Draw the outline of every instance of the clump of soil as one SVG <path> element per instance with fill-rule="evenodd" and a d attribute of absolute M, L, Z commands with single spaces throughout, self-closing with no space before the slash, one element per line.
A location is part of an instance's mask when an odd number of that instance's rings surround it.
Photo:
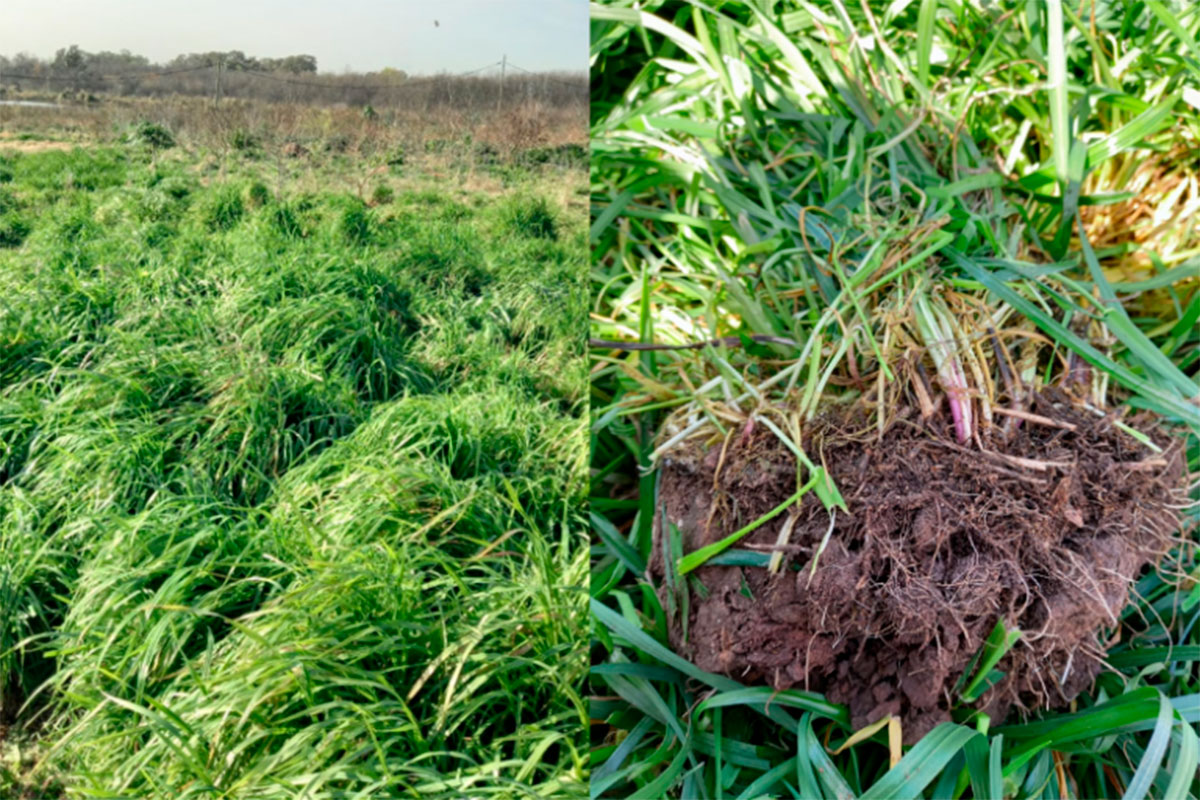
<path fill-rule="evenodd" d="M 850 511 L 829 513 L 812 493 L 735 546 L 769 552 L 791 513 L 787 568 L 772 576 L 765 567 L 703 566 L 694 572 L 686 633 L 680 619 L 669 620 L 672 646 L 699 667 L 747 682 L 816 691 L 849 707 L 855 727 L 899 714 L 906 742 L 914 742 L 948 716 L 956 683 L 999 619 L 1024 634 L 999 666 L 1007 675 L 983 696 L 980 706 L 996 720 L 1015 705 L 1026 710 L 1063 705 L 1091 683 L 1103 666 L 1103 634 L 1114 629 L 1139 571 L 1163 558 L 1180 523 L 1175 504 L 1187 478 L 1179 441 L 1158 432 L 1151 435 L 1164 452 L 1156 453 L 1104 419 L 1073 408 L 1062 396 L 1048 392 L 1034 399 L 1031 411 L 1056 423 L 1023 421 L 966 446 L 958 446 L 949 427 L 904 413 L 881 435 L 854 410 L 831 413 L 809 425 L 803 445 L 807 453 L 819 453 Z M 705 450 L 676 451 L 664 462 L 660 499 L 667 518 L 681 531 L 684 554 L 721 539 L 782 503 L 797 490 L 795 458 L 764 425 L 740 430 Z M 663 577 L 663 519 L 657 519 L 651 572 Z M 811 559 L 828 531 L 829 540 L 810 579 Z"/>

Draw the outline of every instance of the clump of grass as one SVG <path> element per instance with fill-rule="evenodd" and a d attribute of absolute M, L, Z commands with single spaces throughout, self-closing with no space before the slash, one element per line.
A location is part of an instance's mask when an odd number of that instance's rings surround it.
<path fill-rule="evenodd" d="M 533 165 L 552 165 L 562 167 L 568 167 L 586 165 L 589 159 L 588 147 L 574 143 L 562 144 L 564 145 L 532 147 L 519 153 L 518 158 L 523 163 Z"/>
<path fill-rule="evenodd" d="M 245 128 L 237 128 L 229 136 L 228 144 L 234 151 L 251 156 L 258 154 L 261 150 L 262 146 L 262 137 L 258 134 Z"/>
<path fill-rule="evenodd" d="M 444 285 L 476 298 L 494 279 L 484 265 L 483 255 L 477 245 L 459 226 L 437 221 L 402 235 L 408 245 L 400 252 L 399 260 L 413 279 L 427 286 Z"/>
<path fill-rule="evenodd" d="M 339 154 L 343 154 L 349 151 L 353 144 L 352 138 L 349 134 L 343 133 L 335 133 L 326 137 L 322 144 L 323 150 L 328 153 Z"/>
<path fill-rule="evenodd" d="M 357 246 L 369 245 L 377 234 L 377 223 L 369 208 L 360 199 L 347 197 L 343 202 L 343 206 L 337 217 L 337 230 L 339 235 L 346 244 Z"/>
<path fill-rule="evenodd" d="M 388 152 L 385 159 L 385 163 L 388 167 L 390 172 L 395 175 L 399 175 L 406 163 L 407 154 L 404 146 L 394 146 Z"/>
<path fill-rule="evenodd" d="M 186 199 L 198 188 L 192 181 L 181 175 L 173 174 L 164 175 L 157 171 L 153 174 L 151 185 L 158 190 L 175 200 L 182 201 Z"/>
<path fill-rule="evenodd" d="M 15 211 L 0 213 L 0 248 L 12 248 L 19 247 L 28 236 L 32 228 L 29 222 Z"/>
<path fill-rule="evenodd" d="M 210 231 L 228 231 L 238 224 L 246 213 L 246 205 L 241 191 L 236 186 L 224 186 L 209 195 L 201 210 L 202 221 Z"/>
<path fill-rule="evenodd" d="M 530 198 L 515 198 L 507 202 L 502 209 L 505 222 L 511 231 L 519 235 L 531 238 L 556 239 L 558 235 L 556 217 L 547 200 L 543 197 L 534 197 Z"/>
<path fill-rule="evenodd" d="M 268 187 L 260 181 L 254 181 L 247 186 L 245 192 L 245 201 L 247 208 L 252 209 L 262 208 L 272 201 L 272 195 Z"/>
<path fill-rule="evenodd" d="M 979 431 L 1013 429 L 997 412 L 997 397 L 1020 398 L 1044 385 L 1069 386 L 1079 406 L 1114 415 L 1129 407 L 1152 410 L 1184 433 L 1193 474 L 1198 467 L 1195 367 L 1199 353 L 1194 225 L 1157 252 L 1146 228 L 1100 231 L 1086 223 L 1112 202 L 1161 209 L 1160 221 L 1181 213 L 1144 178 L 1138 200 L 1119 194 L 1143 161 L 1200 138 L 1196 108 L 1182 98 L 1199 73 L 1192 61 L 1196 12 L 1177 6 L 1105 8 L 1083 18 L 1056 2 L 1014 10 L 872 3 L 821 9 L 793 2 L 770 7 L 606 3 L 593 7 L 593 332 L 598 340 L 593 375 L 593 522 L 598 540 L 592 592 L 598 636 L 594 716 L 599 720 L 592 791 L 613 796 L 995 796 L 1163 796 L 1195 790 L 1193 717 L 1179 710 L 1200 689 L 1175 648 L 1196 646 L 1200 606 L 1179 574 L 1195 574 L 1194 541 L 1185 535 L 1157 572 L 1140 577 L 1104 674 L 1071 715 L 1047 715 L 1047 721 L 989 720 L 968 704 L 905 755 L 881 726 L 852 741 L 846 710 L 810 693 L 743 687 L 732 679 L 700 671 L 669 649 L 666 619 L 697 586 L 679 569 L 657 596 L 642 579 L 652 558 L 677 566 L 681 553 L 652 552 L 659 464 L 685 442 L 735 440 L 751 427 L 768 428 L 799 461 L 798 489 L 828 491 L 821 503 L 837 506 L 817 454 L 800 447 L 811 418 L 830 403 L 858 403 L 879 431 L 907 405 L 918 416 L 945 401 L 958 440 L 971 444 Z M 1195 180 L 1195 167 L 1168 157 L 1153 172 L 1171 190 Z M 1115 31 L 1111 45 L 1131 69 L 1115 77 L 1095 31 Z M 732 550 L 722 555 L 747 569 L 770 564 L 766 553 Z"/>
<path fill-rule="evenodd" d="M 167 127 L 161 124 L 143 120 L 132 126 L 126 137 L 129 142 L 158 150 L 172 149 L 176 144 L 175 137 Z"/>
<path fill-rule="evenodd" d="M 270 221 L 273 227 L 282 235 L 289 238 L 302 238 L 305 234 L 297 209 L 285 202 L 274 205 L 269 208 Z"/>
<path fill-rule="evenodd" d="M 373 206 L 386 205 L 391 204 L 395 198 L 395 192 L 393 188 L 385 184 L 379 184 L 374 187 L 371 194 L 370 204 Z"/>

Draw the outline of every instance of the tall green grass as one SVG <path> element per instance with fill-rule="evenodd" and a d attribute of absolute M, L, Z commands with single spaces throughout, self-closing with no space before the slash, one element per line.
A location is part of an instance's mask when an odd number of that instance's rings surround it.
<path fill-rule="evenodd" d="M 955 310 L 950 332 L 964 355 L 989 324 L 1034 345 L 1014 354 L 1027 383 L 1055 382 L 1071 362 L 1091 365 L 1088 398 L 1099 407 L 1150 408 L 1185 436 L 1192 473 L 1200 468 L 1197 366 L 1200 355 L 1200 203 L 1193 188 L 1197 174 L 1200 13 L 1183 3 L 949 3 L 945 2 L 721 3 L 613 1 L 593 4 L 592 331 L 597 339 L 680 345 L 723 339 L 697 349 L 632 352 L 597 344 L 592 375 L 593 673 L 593 795 L 617 797 L 753 798 L 760 797 L 1194 797 L 1200 715 L 1200 592 L 1194 539 L 1183 540 L 1156 572 L 1140 577 L 1109 652 L 1110 671 L 1067 712 L 1032 721 L 985 719 L 965 704 L 891 768 L 885 730 L 831 756 L 851 734 L 845 710 L 804 691 L 775 692 L 700 671 L 669 650 L 664 605 L 646 578 L 661 456 L 690 435 L 736 432 L 750 414 L 780 407 L 798 424 L 830 402 L 849 402 L 878 385 L 884 398 L 905 378 L 899 371 L 943 339 L 904 334 L 922 309 Z M 734 550 L 726 555 L 762 567 L 766 555 Z"/>
<path fill-rule="evenodd" d="M 0 715 L 36 747 L 34 764 L 1 762 L 0 796 L 183 798 L 515 797 L 580 795 L 586 778 L 581 736 L 587 713 L 580 695 L 587 567 L 581 506 L 584 494 L 583 224 L 538 197 L 553 187 L 528 174 L 520 197 L 463 204 L 444 194 L 398 193 L 387 207 L 370 208 L 353 195 L 285 193 L 277 200 L 246 173 L 204 186 L 183 156 L 151 163 L 136 149 L 6 156 L 5 204 L 31 227 L 18 245 L 0 250 Z"/>

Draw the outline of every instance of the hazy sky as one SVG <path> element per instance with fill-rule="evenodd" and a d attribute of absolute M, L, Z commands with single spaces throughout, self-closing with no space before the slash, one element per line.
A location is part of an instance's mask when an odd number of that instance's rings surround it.
<path fill-rule="evenodd" d="M 530 70 L 553 69 L 584 71 L 588 65 L 588 0 L 259 0 L 201 0 L 193 3 L 176 0 L 0 0 L 0 53 L 10 56 L 22 51 L 46 58 L 59 48 L 74 44 L 89 52 L 126 49 L 159 62 L 187 52 L 242 50 L 248 55 L 275 57 L 302 53 L 316 56 L 320 70 L 338 72 L 344 69 L 376 70 L 389 65 L 413 73 L 466 71 L 501 59 L 505 53 L 513 64 Z"/>

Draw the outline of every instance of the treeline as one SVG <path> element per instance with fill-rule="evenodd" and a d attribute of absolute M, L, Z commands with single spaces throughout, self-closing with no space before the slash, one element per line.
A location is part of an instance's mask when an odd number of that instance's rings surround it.
<path fill-rule="evenodd" d="M 89 53 L 74 45 L 58 50 L 53 59 L 40 59 L 24 53 L 11 57 L 0 55 L 0 93 L 41 92 L 72 100 L 90 100 L 102 95 L 157 97 L 176 95 L 201 96 L 321 105 L 346 105 L 407 108 L 431 108 L 447 105 L 462 107 L 510 107 L 527 101 L 558 106 L 587 103 L 587 75 L 580 73 L 531 73 L 514 64 L 500 76 L 499 65 L 489 65 L 471 74 L 412 76 L 398 68 L 366 73 L 321 74 L 315 57 L 303 53 L 276 58 L 253 57 L 239 51 L 185 54 L 160 64 L 128 51 Z"/>

